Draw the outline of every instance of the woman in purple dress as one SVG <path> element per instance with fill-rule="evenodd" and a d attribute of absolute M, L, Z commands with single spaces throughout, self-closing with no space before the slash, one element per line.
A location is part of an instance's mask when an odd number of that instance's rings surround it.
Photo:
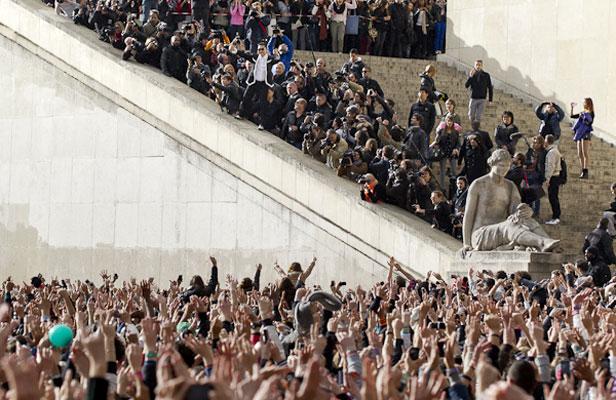
<path fill-rule="evenodd" d="M 583 109 L 582 113 L 574 114 L 573 111 L 577 103 L 571 103 L 571 119 L 575 118 L 577 120 L 573 127 L 574 136 L 573 139 L 576 142 L 579 161 L 582 171 L 580 177 L 582 179 L 588 179 L 588 167 L 590 163 L 589 158 L 589 152 L 591 137 L 593 129 L 592 125 L 595 117 L 593 102 L 591 98 L 584 98 Z"/>

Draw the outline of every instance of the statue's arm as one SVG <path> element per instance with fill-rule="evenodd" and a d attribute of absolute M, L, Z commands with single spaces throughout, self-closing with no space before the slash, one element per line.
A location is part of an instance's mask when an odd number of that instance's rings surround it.
<path fill-rule="evenodd" d="M 467 196 L 465 212 L 463 220 L 463 240 L 464 246 L 471 246 L 471 237 L 475 219 L 478 201 L 478 192 L 474 186 L 474 184 L 472 184 L 468 192 Z"/>
<path fill-rule="evenodd" d="M 518 190 L 513 182 L 507 181 L 510 185 L 510 194 L 511 198 L 509 211 L 508 215 L 510 215 L 514 214 L 517 210 L 518 205 L 521 203 L 521 198 L 519 190 Z"/>

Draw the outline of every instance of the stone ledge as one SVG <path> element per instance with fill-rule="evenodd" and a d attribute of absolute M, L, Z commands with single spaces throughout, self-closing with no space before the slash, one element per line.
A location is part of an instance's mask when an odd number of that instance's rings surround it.
<path fill-rule="evenodd" d="M 521 270 L 525 270 L 532 274 L 534 278 L 544 278 L 550 275 L 550 271 L 558 269 L 561 266 L 563 258 L 561 254 L 555 253 L 546 253 L 515 251 L 492 251 L 488 252 L 474 251 L 467 254 L 463 259 L 459 252 L 452 264 L 452 271 L 456 271 L 459 273 L 466 273 L 469 267 L 474 267 L 475 270 L 480 269 L 502 270 L 508 273 L 513 273 Z"/>
<path fill-rule="evenodd" d="M 392 254 L 417 275 L 425 274 L 429 270 L 447 271 L 460 243 L 405 212 L 388 205 L 373 205 L 359 201 L 359 188 L 354 183 L 338 178 L 331 170 L 302 155 L 298 151 L 269 134 L 256 130 L 254 126 L 244 121 L 238 121 L 220 112 L 218 106 L 184 85 L 163 75 L 159 71 L 134 63 L 121 61 L 118 51 L 95 39 L 94 33 L 54 14 L 36 0 L 0 0 L 0 23 L 37 46 L 43 47 L 37 53 L 66 72 L 92 87 L 109 91 L 114 100 L 190 148 L 207 148 L 201 155 L 225 165 L 230 172 L 272 198 L 306 218 L 317 219 L 316 224 L 338 236 L 344 236 L 346 241 L 385 267 L 386 256 Z M 320 194 L 303 197 L 299 194 L 316 190 Z M 290 186 L 295 188 L 296 194 L 285 191 Z"/>

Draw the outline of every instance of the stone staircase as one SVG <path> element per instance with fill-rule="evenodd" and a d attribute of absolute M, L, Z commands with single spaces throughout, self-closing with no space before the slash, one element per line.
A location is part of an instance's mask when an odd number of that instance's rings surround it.
<path fill-rule="evenodd" d="M 567 162 L 569 170 L 569 177 L 567 185 L 561 186 L 560 196 L 562 211 L 561 225 L 557 226 L 544 226 L 551 236 L 562 240 L 565 260 L 574 260 L 581 257 L 581 249 L 585 235 L 594 228 L 611 199 L 609 185 L 616 180 L 616 148 L 596 137 L 592 139 L 591 152 L 590 180 L 577 179 L 580 172 L 575 144 L 572 140 L 569 122 L 565 120 L 561 126 L 563 131 L 559 148 Z M 456 101 L 458 114 L 462 117 L 464 124 L 467 110 L 468 93 L 464 86 L 466 78 L 465 74 L 441 62 L 421 60 L 395 59 L 366 56 L 362 56 L 364 62 L 372 68 L 372 75 L 380 84 L 387 97 L 395 101 L 400 122 L 406 123 L 410 106 L 415 101 L 419 83 L 418 76 L 429 62 L 437 66 L 436 87 L 446 93 Z M 515 123 L 522 132 L 529 136 L 536 135 L 539 123 L 534 113 L 534 105 L 510 94 L 495 89 L 493 105 L 487 105 L 482 122 L 482 128 L 492 134 L 504 110 L 511 110 L 515 116 Z M 324 58 L 330 73 L 338 69 L 348 59 L 346 54 L 315 53 L 316 58 Z M 548 200 L 542 198 L 541 220 L 547 220 L 552 216 Z M 296 56 L 304 62 L 313 61 L 311 52 L 296 52 Z M 520 140 L 519 150 L 525 152 L 527 146 Z"/>

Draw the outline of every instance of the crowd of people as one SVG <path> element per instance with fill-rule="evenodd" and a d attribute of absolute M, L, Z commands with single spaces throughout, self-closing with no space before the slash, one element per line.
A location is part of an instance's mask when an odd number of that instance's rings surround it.
<path fill-rule="evenodd" d="M 258 43 L 264 38 L 271 36 L 273 29 L 281 29 L 290 39 L 294 49 L 345 53 L 356 47 L 361 54 L 411 58 L 432 58 L 437 54 L 444 52 L 446 24 L 446 0 L 246 0 L 97 0 L 83 0 L 81 13 L 85 19 L 92 19 L 95 13 L 107 10 L 107 15 L 129 14 L 138 25 L 146 24 L 153 11 L 174 30 L 187 21 L 195 21 L 207 32 L 213 30 L 224 33 L 231 38 L 239 37 L 249 43 L 250 49 L 254 52 Z M 111 32 L 118 22 L 119 30 L 127 28 L 127 18 L 114 18 L 110 28 Z M 53 6 L 57 0 L 42 0 Z"/>
<path fill-rule="evenodd" d="M 467 188 L 478 178 L 487 173 L 487 159 L 494 148 L 504 148 L 512 154 L 514 160 L 508 177 L 517 184 L 524 202 L 532 205 L 535 216 L 539 217 L 541 198 L 547 197 L 553 213 L 547 224 L 560 224 L 559 188 L 567 181 L 567 168 L 558 149 L 564 110 L 552 101 L 537 105 L 536 114 L 541 123 L 531 145 L 514 123 L 514 114 L 508 110 L 502 113 L 502 123 L 495 127 L 493 135 L 480 128 L 485 106 L 493 101 L 493 84 L 480 59 L 476 61 L 465 84 L 469 91 L 468 112 L 463 116 L 456 111 L 456 102 L 436 87 L 436 68 L 429 64 L 419 78 L 417 101 L 412 104 L 404 127 L 394 101 L 388 98 L 355 47 L 349 51 L 349 59 L 342 66 L 328 67 L 322 58 L 303 64 L 293 57 L 296 37 L 288 37 L 289 28 L 280 18 L 270 34 L 263 22 L 255 29 L 250 16 L 244 25 L 253 27 L 245 40 L 241 8 L 262 7 L 258 1 L 247 6 L 235 0 L 230 8 L 241 14 L 228 32 L 207 21 L 215 15 L 203 10 L 186 22 L 163 1 L 148 7 L 136 0 L 121 2 L 114 1 L 93 3 L 85 0 L 73 13 L 74 22 L 95 30 L 101 38 L 124 52 L 122 58 L 153 66 L 216 101 L 223 110 L 239 119 L 247 119 L 330 167 L 339 175 L 361 183 L 361 198 L 375 203 L 384 202 L 395 204 L 424 219 L 438 229 L 460 238 Z M 592 99 L 585 99 L 583 112 L 574 115 L 575 102 L 571 104 L 571 118 L 576 118 L 574 139 L 577 143 L 583 178 L 588 178 L 589 147 L 594 115 Z M 332 6 L 340 12 L 353 10 L 348 2 L 337 0 Z M 521 138 L 526 142 L 528 151 L 517 153 L 517 144 Z M 424 5 L 423 0 L 408 3 L 413 7 Z M 148 19 L 142 22 L 138 16 L 148 12 Z M 435 165 L 439 167 L 438 177 L 433 174 Z M 199 8 L 193 0 L 193 14 Z M 428 2 L 435 7 L 441 2 Z"/>
<path fill-rule="evenodd" d="M 345 283 L 332 281 L 328 289 L 312 283 L 310 277 L 317 263 L 316 257 L 306 268 L 294 261 L 286 271 L 276 264 L 277 281 L 261 284 L 262 265 L 255 267 L 254 277 L 235 278 L 228 274 L 222 283 L 218 276 L 226 272 L 212 256 L 208 283 L 198 274 L 186 285 L 181 276 L 165 285 L 152 280 L 118 282 L 118 276 L 103 271 L 98 282 L 34 276 L 29 283 L 3 279 L 0 312 L 0 390 L 3 398 L 22 400 L 59 399 L 85 399 L 254 400 L 291 399 L 434 400 L 438 399 L 537 400 L 613 399 L 616 370 L 616 281 L 600 259 L 598 248 L 589 244 L 583 261 L 563 266 L 544 279 L 535 279 L 529 274 L 469 270 L 467 275 L 444 278 L 433 272 L 420 279 L 409 275 L 392 257 L 382 282 L 367 286 L 347 287 Z"/>
<path fill-rule="evenodd" d="M 507 178 L 515 182 L 525 203 L 532 205 L 535 217 L 539 218 L 541 198 L 547 197 L 553 214 L 545 223 L 555 225 L 560 223 L 561 213 L 559 188 L 567 182 L 567 167 L 558 148 L 565 111 L 555 102 L 540 103 L 535 110 L 540 123 L 531 145 L 526 136 L 515 126 L 513 112 L 505 111 L 493 135 L 480 128 L 485 106 L 493 101 L 493 84 L 489 73 L 484 70 L 482 61 L 477 59 L 464 85 L 469 90 L 468 111 L 463 117 L 456 110 L 456 102 L 436 87 L 436 68 L 429 64 L 418 79 L 417 101 L 412 104 L 404 127 L 394 101 L 387 97 L 357 48 L 349 50 L 349 59 L 341 66 L 328 67 L 323 59 L 302 63 L 293 57 L 297 37 L 288 35 L 291 20 L 278 19 L 270 34 L 265 22 L 254 25 L 253 13 L 263 12 L 259 1 L 246 5 L 236 0 L 230 6 L 234 28 L 227 31 L 209 20 L 217 16 L 192 2 L 192 19 L 187 20 L 164 0 L 148 5 L 137 1 L 100 1 L 95 3 L 84 1 L 74 10 L 73 21 L 95 30 L 101 39 L 123 51 L 123 59 L 151 65 L 216 101 L 224 111 L 240 119 L 247 119 L 333 169 L 338 175 L 362 183 L 361 196 L 365 201 L 393 203 L 424 219 L 438 229 L 460 238 L 467 189 L 473 181 L 487 173 L 487 160 L 494 149 L 503 148 L 512 153 L 513 162 Z M 574 113 L 575 103 L 571 103 L 570 117 L 575 120 L 573 140 L 577 142 L 582 179 L 589 179 L 589 150 L 594 114 L 593 99 L 586 98 L 581 113 Z M 356 1 L 337 0 L 329 7 L 344 13 L 355 9 Z M 408 3 L 411 8 L 425 6 L 426 2 L 419 0 Z M 526 142 L 527 151 L 517 152 L 520 138 Z M 443 4 L 437 1 L 426 4 L 433 8 Z M 149 17 L 143 22 L 139 16 L 146 13 Z M 318 0 L 316 7 L 324 6 L 326 2 Z M 252 15 L 245 21 L 242 17 L 246 12 Z M 432 172 L 438 165 L 438 177 Z M 397 0 L 389 6 L 401 5 Z M 333 27 L 332 32 L 345 30 Z M 281 0 L 280 5 L 292 6 Z"/>

